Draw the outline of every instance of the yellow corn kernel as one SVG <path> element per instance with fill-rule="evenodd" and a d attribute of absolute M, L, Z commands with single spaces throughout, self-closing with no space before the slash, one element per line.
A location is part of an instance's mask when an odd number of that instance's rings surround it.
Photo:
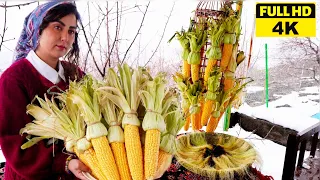
<path fill-rule="evenodd" d="M 208 124 L 206 128 L 206 132 L 214 132 L 217 127 L 220 120 L 223 114 L 224 113 L 220 113 L 220 116 L 219 117 L 215 117 L 211 116 Z"/>
<path fill-rule="evenodd" d="M 100 167 L 107 178 L 111 180 L 120 180 L 120 176 L 117 168 L 113 154 L 106 136 L 101 136 L 103 137 L 95 138 L 91 139 L 91 142 L 96 153 Z"/>
<path fill-rule="evenodd" d="M 201 122 L 200 112 L 196 113 L 191 114 L 191 118 L 192 128 L 194 130 L 199 130 L 200 128 L 200 124 L 201 124 L 200 120 Z"/>
<path fill-rule="evenodd" d="M 112 151 L 114 155 L 114 156 L 118 169 L 121 179 L 122 180 L 130 180 L 132 179 L 131 176 L 129 169 L 125 147 L 124 143 L 118 142 L 112 142 L 111 145 Z"/>
<path fill-rule="evenodd" d="M 224 88 L 223 86 L 224 91 L 228 91 L 228 90 L 233 88 L 234 87 L 235 79 L 233 78 L 224 78 L 223 82 Z"/>
<path fill-rule="evenodd" d="M 96 156 L 95 151 L 91 148 L 87 150 L 82 153 L 79 153 L 75 147 L 74 150 L 74 151 L 82 163 L 83 163 L 92 170 L 91 171 L 91 172 L 94 177 L 100 180 L 107 180 L 107 179 L 104 175 L 99 165 L 98 160 Z"/>
<path fill-rule="evenodd" d="M 152 179 L 154 179 L 154 177 L 158 163 L 159 150 L 161 133 L 158 129 L 152 129 L 146 131 L 145 147 L 144 152 L 144 163 L 145 177 L 147 180 Z"/>
<path fill-rule="evenodd" d="M 190 78 L 191 72 L 191 68 L 190 63 L 189 65 L 187 60 L 184 60 L 183 63 L 183 74 L 184 78 Z"/>
<path fill-rule="evenodd" d="M 199 80 L 199 75 L 200 65 L 198 64 L 191 64 L 191 71 L 192 81 L 194 82 L 198 80 Z"/>
<path fill-rule="evenodd" d="M 159 151 L 158 162 L 157 170 L 154 177 L 156 179 L 160 178 L 170 166 L 172 161 L 173 155 L 166 152 L 160 149 Z"/>
<path fill-rule="evenodd" d="M 184 126 L 184 130 L 187 131 L 188 131 L 190 124 L 190 120 L 191 118 L 189 114 L 186 118 L 186 121 Z"/>
<path fill-rule="evenodd" d="M 226 69 L 228 65 L 232 54 L 233 48 L 233 44 L 224 44 L 223 49 L 222 56 L 220 64 L 220 69 L 221 67 L 222 71 L 226 71 L 224 70 Z"/>
<path fill-rule="evenodd" d="M 216 64 L 217 60 L 209 60 L 207 66 L 206 64 L 204 79 L 205 85 L 206 85 L 210 74 L 213 68 Z"/>
<path fill-rule="evenodd" d="M 213 104 L 213 100 L 207 99 L 204 105 L 203 111 L 201 117 L 201 122 L 202 126 L 206 126 L 207 124 L 212 111 Z"/>
<path fill-rule="evenodd" d="M 143 178 L 143 162 L 142 151 L 139 133 L 139 127 L 134 125 L 126 124 L 124 130 L 125 141 L 125 145 L 128 161 L 128 163 L 132 179 L 135 180 L 142 180 Z"/>

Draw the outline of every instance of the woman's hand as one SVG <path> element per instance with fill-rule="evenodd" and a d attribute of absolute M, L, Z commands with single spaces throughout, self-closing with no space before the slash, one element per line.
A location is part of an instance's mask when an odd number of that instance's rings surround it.
<path fill-rule="evenodd" d="M 90 169 L 79 160 L 77 159 L 74 159 L 70 160 L 70 161 L 68 165 L 68 169 L 78 178 L 82 180 L 86 180 L 88 179 L 84 176 L 83 176 L 82 172 L 90 172 Z"/>

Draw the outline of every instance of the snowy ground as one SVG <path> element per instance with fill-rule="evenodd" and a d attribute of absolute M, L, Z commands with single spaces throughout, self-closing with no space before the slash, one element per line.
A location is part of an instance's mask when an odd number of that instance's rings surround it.
<path fill-rule="evenodd" d="M 310 117 L 320 111 L 320 106 L 319 102 L 320 98 L 319 93 L 319 87 L 309 87 L 304 90 L 299 92 L 293 92 L 287 95 L 278 95 L 282 97 L 278 99 L 269 103 L 269 107 L 267 109 L 265 105 L 255 107 L 251 107 L 244 103 L 237 111 L 248 115 L 248 116 L 260 118 L 267 120 L 275 124 L 281 125 L 285 127 L 299 131 L 301 131 L 311 126 L 320 120 Z M 253 89 L 259 89 L 258 87 Z"/>

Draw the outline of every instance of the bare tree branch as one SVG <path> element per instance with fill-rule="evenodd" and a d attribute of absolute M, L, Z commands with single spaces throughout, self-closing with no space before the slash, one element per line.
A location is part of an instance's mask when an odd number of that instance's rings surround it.
<path fill-rule="evenodd" d="M 116 31 L 115 36 L 111 49 L 108 53 L 107 58 L 107 60 L 104 66 L 103 71 L 104 75 L 106 72 L 106 68 L 109 63 L 109 67 L 111 67 L 111 55 L 115 46 L 115 44 L 117 40 L 119 32 L 118 33 L 119 27 L 118 28 L 119 22 L 119 18 L 118 20 L 119 14 L 119 9 L 118 2 L 116 2 L 117 6 L 117 18 Z"/>
<path fill-rule="evenodd" d="M 175 4 L 175 2 L 174 2 L 169 15 L 165 24 L 165 26 L 159 42 L 158 43 L 157 47 L 156 48 L 153 52 L 153 53 L 149 59 L 145 64 L 144 67 L 149 63 L 157 51 L 163 39 L 164 35 L 165 32 L 169 21 L 173 11 Z"/>
<path fill-rule="evenodd" d="M 11 39 L 4 40 L 3 42 L 7 42 L 13 40 L 15 40 L 15 38 L 11 38 Z M 0 50 L 1 50 L 1 49 L 0 48 Z"/>
<path fill-rule="evenodd" d="M 98 65 L 96 61 L 91 48 L 88 49 L 93 59 L 93 61 L 97 69 L 101 76 L 103 76 L 103 74 Z M 85 39 L 88 46 L 89 48 L 90 46 L 90 44 L 88 38 L 86 34 L 86 32 L 83 25 L 82 21 L 80 21 L 80 24 L 82 28 L 82 30 L 84 34 Z"/>
<path fill-rule="evenodd" d="M 124 62 L 127 55 L 130 49 L 135 41 L 137 37 L 140 33 L 141 28 L 142 28 L 145 17 L 148 10 L 149 4 L 150 6 L 150 0 L 146 6 L 145 12 L 143 13 L 143 17 L 141 21 L 140 25 L 136 34 L 133 40 L 129 46 L 125 53 L 122 61 L 121 64 L 123 64 L 123 62 Z"/>
<path fill-rule="evenodd" d="M 13 52 L 15 51 L 11 49 L 6 46 L 7 45 L 2 44 L 2 48 L 3 47 L 12 52 Z"/>
<path fill-rule="evenodd" d="M 119 24 L 117 24 L 118 29 L 117 34 L 116 50 L 115 55 L 118 62 L 120 59 L 119 47 L 119 43 L 120 29 L 122 20 L 122 16 L 123 15 L 119 16 Z M 121 15 L 123 12 L 123 6 L 121 1 L 121 7 L 120 5 L 121 9 L 120 8 Z"/>
<path fill-rule="evenodd" d="M 315 53 L 318 53 L 318 50 L 315 48 L 318 48 L 318 45 L 316 44 L 312 41 L 311 41 L 310 37 L 305 38 L 308 40 L 309 46 Z"/>
<path fill-rule="evenodd" d="M 89 21 L 88 19 L 89 24 L 88 22 L 89 28 L 89 32 L 92 32 L 91 31 L 91 22 L 90 24 L 91 20 L 90 11 L 90 5 L 88 1 L 87 3 L 88 13 L 88 17 Z M 90 35 L 91 41 L 93 37 L 91 33 L 90 34 Z"/>
<path fill-rule="evenodd" d="M 107 30 L 107 51 L 105 56 L 106 62 L 103 64 L 108 64 L 109 59 L 110 60 L 109 56 L 111 48 L 110 47 L 110 40 L 111 42 L 110 34 L 109 19 L 109 14 L 111 11 L 109 11 L 109 4 L 107 1 L 107 8 L 106 6 L 107 12 L 106 16 L 107 18 L 106 26 Z M 105 66 L 107 65 L 104 65 L 103 68 L 104 72 L 105 70 Z M 114 8 L 112 6 L 111 10 Z"/>
<path fill-rule="evenodd" d="M 103 54 L 105 54 L 103 51 L 102 45 L 101 42 L 101 37 L 99 33 L 98 42 L 100 48 L 99 49 L 100 59 L 102 64 L 102 58 L 103 60 L 102 56 L 103 58 Z"/>
<path fill-rule="evenodd" d="M 4 7 L 5 5 L 4 14 L 4 21 L 3 32 L 1 36 L 0 48 L 0 52 L 1 50 L 2 45 L 4 42 L 5 33 L 7 30 L 6 24 L 7 16 L 7 10 L 6 3 L 8 2 L 5 1 Z"/>
<path fill-rule="evenodd" d="M 27 3 L 18 4 L 14 5 L 8 5 L 7 7 L 6 2 L 5 0 L 5 4 L 0 5 L 0 8 L 5 8 L 18 7 L 20 9 L 21 6 L 24 6 L 32 4 L 37 2 L 39 1 L 34 1 Z"/>
<path fill-rule="evenodd" d="M 313 66 L 315 67 L 310 68 L 306 68 L 292 67 L 288 67 L 294 69 L 298 69 L 302 70 L 311 71 L 312 73 L 312 77 L 310 77 L 318 83 L 320 82 L 319 78 L 318 80 L 316 76 L 317 74 L 317 69 L 316 71 L 317 67 Z M 302 77 L 298 75 L 297 77 L 295 74 L 290 75 L 293 76 L 300 78 L 298 77 Z"/>
<path fill-rule="evenodd" d="M 101 28 L 101 26 L 104 21 L 106 17 L 107 16 L 104 16 L 98 26 L 97 30 L 92 38 L 92 40 L 90 44 L 88 44 L 88 49 L 85 60 L 85 65 L 84 69 L 86 69 L 87 61 L 89 53 L 90 52 L 91 54 L 91 50 L 96 37 L 98 33 L 100 28 Z M 84 29 L 83 30 L 84 32 Z M 86 35 L 85 36 L 86 38 Z"/>
<path fill-rule="evenodd" d="M 132 9 L 134 9 L 140 6 L 141 5 L 133 5 L 135 6 L 122 10 L 121 9 L 122 14 L 126 14 L 128 13 L 123 13 Z M 109 15 L 116 14 L 116 12 L 111 12 L 112 9 L 112 8 L 109 10 L 110 12 L 108 12 Z M 101 14 L 107 15 L 103 13 L 103 11 L 101 11 Z M 133 12 L 135 12 L 134 10 Z"/>
<path fill-rule="evenodd" d="M 106 16 L 106 14 L 102 12 L 102 9 L 99 4 L 97 6 L 99 7 L 94 6 L 94 3 L 93 5 L 97 11 L 100 11 L 98 12 L 104 16 Z M 99 17 L 95 18 L 91 20 L 89 20 L 89 22 L 85 25 L 84 26 L 85 28 L 95 21 L 98 20 L 99 22 Z M 111 11 L 110 9 L 107 14 Z"/>
<path fill-rule="evenodd" d="M 304 38 L 293 38 L 282 42 L 281 47 L 279 50 L 281 51 L 281 55 L 288 59 L 288 60 L 295 59 L 306 59 L 315 61 L 319 66 L 320 64 L 320 54 L 319 50 L 320 46 L 320 41 L 319 43 L 315 40 L 317 39 L 312 39 L 308 37 Z"/>

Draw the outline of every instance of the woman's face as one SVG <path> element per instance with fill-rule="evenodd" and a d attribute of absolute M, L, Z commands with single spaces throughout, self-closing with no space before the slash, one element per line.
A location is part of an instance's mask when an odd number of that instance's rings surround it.
<path fill-rule="evenodd" d="M 59 58 L 64 56 L 69 50 L 74 42 L 75 38 L 76 28 L 77 22 L 76 17 L 74 14 L 70 14 L 54 22 L 50 22 L 47 27 L 43 30 L 41 35 L 40 35 L 38 47 L 37 46 L 36 52 L 41 59 L 46 61 L 51 60 L 58 60 Z"/>

